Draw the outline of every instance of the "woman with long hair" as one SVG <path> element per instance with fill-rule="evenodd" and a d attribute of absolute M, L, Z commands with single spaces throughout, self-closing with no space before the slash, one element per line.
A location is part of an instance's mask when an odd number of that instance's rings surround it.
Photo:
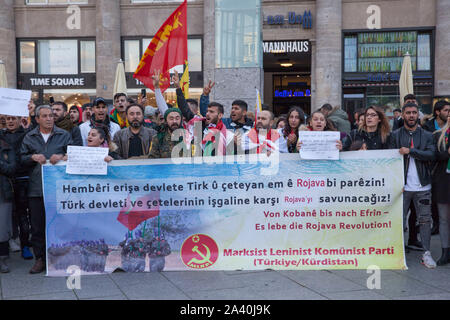
<path fill-rule="evenodd" d="M 287 114 L 287 120 L 284 128 L 277 129 L 280 136 L 279 141 L 279 151 L 282 153 L 292 153 L 297 152 L 296 148 L 298 139 L 298 133 L 300 126 L 304 121 L 304 112 L 300 107 L 296 106 L 292 106 L 289 110 Z"/>
<path fill-rule="evenodd" d="M 437 261 L 437 265 L 441 266 L 450 262 L 450 192 L 449 194 L 450 186 L 450 114 L 445 125 L 442 129 L 434 133 L 434 138 L 437 146 L 436 153 L 436 158 L 437 162 L 433 171 L 433 194 L 437 203 L 439 218 L 439 233 L 441 242 L 442 250 L 441 258 Z"/>
<path fill-rule="evenodd" d="M 356 141 L 362 141 L 368 150 L 387 149 L 389 148 L 390 134 L 390 127 L 389 122 L 384 112 L 376 106 L 370 106 L 364 110 L 364 121 L 357 131 L 353 131 L 344 141 L 344 150 L 348 151 L 351 145 Z"/>
<path fill-rule="evenodd" d="M 88 134 L 87 141 L 87 147 L 103 147 L 109 149 L 108 154 L 105 158 L 104 161 L 109 163 L 113 160 L 119 160 L 121 159 L 117 152 L 118 147 L 111 139 L 109 134 L 108 127 L 102 124 L 98 124 L 90 130 Z M 64 161 L 67 161 L 68 158 L 67 155 L 64 157 Z"/>
<path fill-rule="evenodd" d="M 307 121 L 307 125 L 301 125 L 299 129 L 301 131 L 337 131 L 332 122 L 328 119 L 326 117 L 321 111 L 317 110 L 311 114 Z M 339 140 L 336 141 L 336 148 L 340 151 L 342 151 L 342 144 L 341 139 L 346 136 L 342 132 Z M 300 150 L 302 143 L 303 142 L 299 140 L 295 149 Z"/>

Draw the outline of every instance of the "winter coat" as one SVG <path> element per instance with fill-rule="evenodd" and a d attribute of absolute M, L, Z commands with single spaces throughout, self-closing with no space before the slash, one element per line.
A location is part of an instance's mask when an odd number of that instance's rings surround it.
<path fill-rule="evenodd" d="M 171 158 L 173 149 L 178 143 L 183 143 L 181 138 L 180 141 L 171 141 L 171 134 L 166 126 L 163 130 L 156 135 L 153 136 L 151 144 L 150 151 L 148 157 L 153 159 L 164 158 Z M 180 152 L 179 157 L 181 157 L 184 155 Z"/>
<path fill-rule="evenodd" d="M 346 112 L 341 109 L 337 107 L 336 107 L 328 114 L 327 118 L 331 121 L 332 121 L 337 130 L 337 131 L 344 132 L 347 134 L 349 134 L 351 130 L 351 125 L 349 119 L 348 121 L 348 116 Z"/>
<path fill-rule="evenodd" d="M 17 163 L 17 156 L 15 152 L 11 146 L 4 140 L 0 138 L 0 197 L 0 201 L 4 202 L 8 202 L 12 201 L 13 195 L 13 190 L 11 180 L 15 172 Z"/>
<path fill-rule="evenodd" d="M 53 154 L 60 154 L 65 155 L 67 152 L 67 146 L 72 144 L 71 136 L 70 133 L 55 126 L 46 143 L 40 132 L 39 126 L 28 133 L 23 140 L 20 153 L 21 155 L 21 162 L 29 171 L 30 181 L 29 179 L 28 197 L 42 197 L 42 182 L 41 165 L 33 160 L 32 157 L 35 154 L 43 154 L 48 161 Z"/>
<path fill-rule="evenodd" d="M 12 131 L 6 130 L 2 131 L 0 139 L 4 139 L 12 148 L 15 152 L 17 156 L 16 166 L 16 170 L 14 176 L 16 178 L 28 177 L 28 171 L 25 167 L 21 165 L 20 160 L 20 149 L 24 138 L 27 133 L 32 130 L 28 129 L 24 129 L 23 127 L 19 127 L 15 132 L 10 132 Z"/>

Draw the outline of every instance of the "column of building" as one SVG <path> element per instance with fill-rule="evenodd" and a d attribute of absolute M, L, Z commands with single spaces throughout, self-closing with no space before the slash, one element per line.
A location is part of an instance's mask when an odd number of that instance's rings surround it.
<path fill-rule="evenodd" d="M 314 70 L 312 72 L 312 81 L 315 86 L 315 95 L 313 99 L 314 103 L 311 107 L 312 111 L 319 109 L 325 103 L 329 103 L 334 106 L 341 104 L 342 96 L 342 78 L 341 74 L 342 50 L 342 0 L 316 0 L 316 6 L 315 33 L 316 37 L 315 50 Z"/>
<path fill-rule="evenodd" d="M 120 8 L 120 0 L 96 0 L 96 53 L 97 95 L 105 98 L 106 99 L 112 99 L 116 66 L 121 57 L 121 31 Z"/>
<path fill-rule="evenodd" d="M 435 59 L 435 81 L 434 96 L 450 96 L 450 64 L 448 55 L 450 51 L 450 1 L 446 0 L 436 0 L 436 24 Z"/>
<path fill-rule="evenodd" d="M 0 47 L 0 60 L 2 60 L 5 65 L 7 79 L 9 88 L 16 88 L 17 84 L 16 49 L 15 21 L 14 14 L 14 0 L 0 0 L 0 43 L 2 44 Z"/>
<path fill-rule="evenodd" d="M 205 85 L 210 80 L 214 82 L 215 80 L 215 14 L 214 16 L 215 8 L 215 1 L 204 1 L 203 4 L 203 21 L 204 25 L 203 30 L 204 30 L 203 39 L 204 43 L 203 48 L 203 78 Z M 210 99 L 212 102 L 215 98 L 215 94 L 216 90 L 213 90 L 210 95 Z"/>
<path fill-rule="evenodd" d="M 225 107 L 225 115 L 228 116 L 231 108 L 231 104 L 233 100 L 240 99 L 246 101 L 249 107 L 249 111 L 254 111 L 254 107 L 256 103 L 256 88 L 262 94 L 263 90 L 264 76 L 262 65 L 254 67 L 219 67 L 216 63 L 216 59 L 218 55 L 218 49 L 215 45 L 221 38 L 216 29 L 217 19 L 216 13 L 217 9 L 213 1 L 204 1 L 204 55 L 204 81 L 213 80 L 216 84 L 210 99 L 220 103 Z M 230 50 L 234 50 L 239 45 L 241 50 L 245 45 L 237 41 L 230 45 L 235 46 Z M 262 24 L 258 27 L 262 29 Z M 240 32 L 236 28 L 235 32 Z"/>

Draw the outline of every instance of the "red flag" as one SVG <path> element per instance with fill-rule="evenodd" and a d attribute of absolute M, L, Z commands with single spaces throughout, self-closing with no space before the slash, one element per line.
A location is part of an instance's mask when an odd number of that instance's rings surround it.
<path fill-rule="evenodd" d="M 144 196 L 139 198 L 135 201 L 130 201 L 130 195 L 127 196 L 126 206 L 122 208 L 117 218 L 117 220 L 130 230 L 134 230 L 139 224 L 148 219 L 158 216 L 160 211 L 159 209 L 159 205 L 150 209 L 147 209 L 147 202 L 152 203 L 159 200 L 159 191 L 157 191 Z M 141 201 L 143 205 L 140 207 L 136 205 Z"/>
<path fill-rule="evenodd" d="M 170 77 L 169 70 L 177 65 L 183 65 L 188 58 L 187 49 L 187 2 L 185 0 L 169 17 L 160 28 L 150 43 L 143 56 L 133 76 L 133 77 L 143 82 L 145 86 L 154 91 L 152 76 L 156 70 L 161 70 L 160 87 L 162 93 L 170 86 Z"/>

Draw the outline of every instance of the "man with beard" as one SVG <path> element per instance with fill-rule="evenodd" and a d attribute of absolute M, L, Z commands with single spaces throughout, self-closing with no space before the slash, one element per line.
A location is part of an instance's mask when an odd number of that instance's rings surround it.
<path fill-rule="evenodd" d="M 69 117 L 73 124 L 77 126 L 83 123 L 82 118 L 83 117 L 82 112 L 82 108 L 76 105 L 74 105 L 69 108 Z"/>
<path fill-rule="evenodd" d="M 176 86 L 177 103 L 181 112 L 187 123 L 187 128 L 191 137 L 193 138 L 196 123 L 201 123 L 201 129 L 203 133 L 203 138 L 201 143 L 203 156 L 227 155 L 226 154 L 227 145 L 233 142 L 234 136 L 233 134 L 227 134 L 227 129 L 222 120 L 224 112 L 224 108 L 220 103 L 214 102 L 209 103 L 206 113 L 206 117 L 202 118 L 197 117 L 189 108 L 179 83 L 179 76 L 176 70 L 175 74 L 172 78 L 175 88 Z M 194 150 L 193 155 L 195 156 L 202 154 L 198 151 Z"/>
<path fill-rule="evenodd" d="M 113 141 L 118 146 L 117 153 L 123 159 L 127 159 L 137 157 L 148 156 L 151 142 L 156 133 L 155 130 L 143 126 L 144 122 L 144 108 L 138 104 L 132 104 L 126 108 L 126 115 L 129 126 L 128 128 L 124 128 L 115 134 Z"/>
<path fill-rule="evenodd" d="M 186 132 L 182 128 L 182 115 L 181 111 L 177 108 L 169 108 L 164 115 L 165 122 L 162 126 L 161 130 L 157 135 L 153 137 L 150 151 L 149 158 L 172 158 L 172 151 L 175 146 L 182 141 L 183 137 L 182 136 L 178 139 L 172 140 L 172 136 L 176 130 L 181 129 L 183 130 L 183 135 Z M 178 156 L 182 157 L 182 154 L 178 154 Z"/>
<path fill-rule="evenodd" d="M 126 112 L 128 105 L 129 107 L 129 102 L 127 97 L 125 93 L 118 93 L 114 95 L 114 108 L 111 112 L 110 114 L 111 120 L 119 125 L 121 129 L 122 129 L 129 126 L 129 124 L 127 121 L 127 116 Z"/>
<path fill-rule="evenodd" d="M 92 105 L 91 103 L 87 103 L 82 106 L 82 123 L 90 121 L 92 114 Z"/>
<path fill-rule="evenodd" d="M 230 118 L 223 118 L 222 120 L 225 125 L 227 129 L 231 130 L 234 132 L 239 132 L 240 134 L 244 134 L 250 130 L 253 126 L 253 121 L 246 116 L 247 112 L 248 106 L 246 102 L 242 100 L 236 100 L 232 102 L 232 106 L 230 114 Z"/>
<path fill-rule="evenodd" d="M 94 102 L 93 109 L 93 113 L 91 117 L 91 120 L 86 122 L 79 126 L 81 133 L 83 144 L 85 146 L 87 146 L 87 139 L 90 129 L 95 127 L 100 124 L 108 127 L 111 138 L 112 140 L 115 134 L 120 130 L 120 126 L 115 123 L 110 121 L 110 117 L 108 115 L 108 109 L 105 100 L 99 96 Z"/>
<path fill-rule="evenodd" d="M 406 103 L 402 109 L 402 116 L 404 120 L 404 126 L 393 132 L 390 144 L 390 149 L 399 149 L 399 153 L 404 156 L 404 171 L 405 183 L 403 195 L 403 225 L 406 226 L 406 220 L 411 201 L 414 205 L 417 214 L 422 244 L 425 251 L 422 257 L 422 263 L 428 268 L 435 268 L 436 264 L 432 257 L 430 252 L 431 224 L 432 219 L 431 214 L 431 171 L 428 163 L 435 159 L 436 147 L 434 143 L 432 134 L 423 129 L 418 125 L 419 117 L 419 110 L 417 104 L 411 103 Z"/>
<path fill-rule="evenodd" d="M 446 125 L 448 116 L 450 113 L 450 102 L 448 102 L 444 100 L 441 100 L 436 102 L 434 107 L 433 110 L 433 116 L 426 121 L 423 122 L 422 127 L 426 130 L 433 133 L 434 132 L 441 129 Z"/>
<path fill-rule="evenodd" d="M 67 114 L 68 108 L 64 102 L 58 101 L 51 106 L 55 121 L 55 124 L 57 127 L 65 130 L 71 134 L 73 145 L 78 146 L 82 146 L 83 144 L 79 127 L 72 122 L 68 113 Z"/>
<path fill-rule="evenodd" d="M 272 128 L 274 121 L 274 116 L 272 112 L 268 110 L 265 110 L 258 112 L 255 127 L 253 128 L 245 134 L 243 139 L 242 148 L 246 153 L 257 153 L 255 154 L 265 153 L 268 155 L 273 152 L 278 150 L 277 144 L 279 136 L 278 132 Z"/>

